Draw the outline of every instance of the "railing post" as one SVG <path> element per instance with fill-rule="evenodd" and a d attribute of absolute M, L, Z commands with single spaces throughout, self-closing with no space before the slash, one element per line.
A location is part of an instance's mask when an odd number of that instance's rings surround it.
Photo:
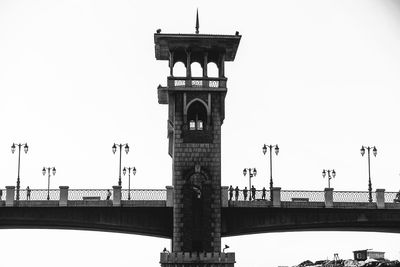
<path fill-rule="evenodd" d="M 6 186 L 6 206 L 9 207 L 14 206 L 14 200 L 15 190 L 15 186 Z"/>
<path fill-rule="evenodd" d="M 385 198 L 384 193 L 385 195 L 385 189 L 376 189 L 376 193 L 377 207 L 379 209 L 384 209 L 385 207 Z"/>
<path fill-rule="evenodd" d="M 121 204 L 121 186 L 113 186 L 113 206 L 120 206 Z"/>
<path fill-rule="evenodd" d="M 68 203 L 68 192 L 69 186 L 59 186 L 60 192 L 59 206 L 62 207 L 66 207 Z"/>
<path fill-rule="evenodd" d="M 325 188 L 324 194 L 325 200 L 325 208 L 333 208 L 333 190 L 335 189 L 331 188 Z"/>
<path fill-rule="evenodd" d="M 166 206 L 169 207 L 173 207 L 173 188 L 174 190 L 173 186 L 166 186 L 167 193 Z"/>
<path fill-rule="evenodd" d="M 228 191 L 229 187 L 227 186 L 221 186 L 221 207 L 228 207 Z"/>
<path fill-rule="evenodd" d="M 281 188 L 279 187 L 274 187 L 270 190 L 272 191 L 271 193 L 273 197 L 273 207 L 281 207 Z"/>

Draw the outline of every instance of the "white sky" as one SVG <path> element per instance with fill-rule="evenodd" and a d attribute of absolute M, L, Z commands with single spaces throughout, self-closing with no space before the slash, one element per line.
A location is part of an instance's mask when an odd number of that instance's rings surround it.
<path fill-rule="evenodd" d="M 328 182 L 320 176 L 323 168 L 335 169 L 338 177 L 330 182 L 336 190 L 367 190 L 367 160 L 359 154 L 360 145 L 377 145 L 378 156 L 371 160 L 373 189 L 384 188 L 388 191 L 397 191 L 400 187 L 398 156 L 400 148 L 399 106 L 400 69 L 400 3 L 396 1 L 320 1 L 148 1 L 139 3 L 131 1 L 0 1 L 0 174 L 0 187 L 16 184 L 17 155 L 11 154 L 10 147 L 13 142 L 28 142 L 30 151 L 21 157 L 21 188 L 47 188 L 47 179 L 40 174 L 43 166 L 56 166 L 57 172 L 51 183 L 52 188 L 67 184 L 72 188 L 109 188 L 118 182 L 118 156 L 112 154 L 111 147 L 114 142 L 129 142 L 131 152 L 123 157 L 123 165 L 135 165 L 138 171 L 132 182 L 135 188 L 163 188 L 171 183 L 171 160 L 167 153 L 167 106 L 157 104 L 157 85 L 166 85 L 168 63 L 155 61 L 153 34 L 158 27 L 165 33 L 194 33 L 195 11 L 199 7 L 201 33 L 233 34 L 238 30 L 242 36 L 235 62 L 227 63 L 228 93 L 226 100 L 226 117 L 222 130 L 222 184 L 243 187 L 249 182 L 242 174 L 243 167 L 257 167 L 258 175 L 253 181 L 257 189 L 268 184 L 268 161 L 260 149 L 264 143 L 280 144 L 280 155 L 274 158 L 274 185 L 287 189 L 323 190 Z M 94 232 L 45 230 L 1 230 L 0 249 L 3 255 L 2 262 L 22 266 L 122 266 L 157 266 L 160 251 L 169 245 L 169 240 L 131 235 Z M 387 258 L 400 259 L 400 235 L 344 232 L 305 232 L 254 235 L 222 239 L 237 255 L 237 267 L 293 265 L 307 259 L 313 260 L 332 258 L 335 251 L 343 258 L 352 258 L 352 250 L 371 248 L 387 252 Z M 128 184 L 124 177 L 123 186 Z"/>

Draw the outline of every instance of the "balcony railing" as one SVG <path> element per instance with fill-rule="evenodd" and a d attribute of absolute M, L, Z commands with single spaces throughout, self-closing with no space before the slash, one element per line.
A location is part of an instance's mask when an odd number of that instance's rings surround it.
<path fill-rule="evenodd" d="M 171 88 L 178 88 L 180 87 L 185 88 L 189 87 L 194 88 L 226 88 L 227 78 L 205 77 L 174 77 L 170 76 L 169 78 L 168 76 L 168 87 Z"/>

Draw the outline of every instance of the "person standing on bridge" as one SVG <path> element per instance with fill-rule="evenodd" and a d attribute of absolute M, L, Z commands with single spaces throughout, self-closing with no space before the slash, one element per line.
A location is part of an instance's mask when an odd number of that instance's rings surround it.
<path fill-rule="evenodd" d="M 251 194 L 252 200 L 255 200 L 256 189 L 255 189 L 254 185 L 252 185 L 251 190 Z"/>
<path fill-rule="evenodd" d="M 263 187 L 262 192 L 262 199 L 265 200 L 266 198 L 266 189 L 267 188 Z"/>
<path fill-rule="evenodd" d="M 232 185 L 230 185 L 229 190 L 229 201 L 232 201 L 233 195 L 233 189 Z"/>
<path fill-rule="evenodd" d="M 245 200 L 246 202 L 247 198 L 248 190 L 246 186 L 243 190 L 244 201 Z"/>
<path fill-rule="evenodd" d="M 235 191 L 235 201 L 237 201 L 239 196 L 239 190 L 238 186 L 236 186 Z"/>
<path fill-rule="evenodd" d="M 30 190 L 29 186 L 27 186 L 26 191 L 27 196 L 27 200 L 30 200 L 31 192 L 31 188 Z"/>
<path fill-rule="evenodd" d="M 111 194 L 111 192 L 108 188 L 107 192 L 107 196 L 106 200 L 110 200 Z"/>

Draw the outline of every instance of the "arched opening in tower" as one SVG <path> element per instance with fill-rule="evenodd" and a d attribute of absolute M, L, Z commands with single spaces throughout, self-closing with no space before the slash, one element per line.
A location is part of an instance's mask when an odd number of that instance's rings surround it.
<path fill-rule="evenodd" d="M 209 62 L 207 65 L 208 77 L 217 78 L 219 75 L 219 70 L 216 63 L 212 62 Z"/>
<path fill-rule="evenodd" d="M 199 101 L 193 101 L 195 102 L 191 103 L 188 109 L 187 114 L 188 121 L 189 125 L 188 125 L 189 130 L 195 130 L 199 131 L 204 130 L 207 124 L 207 110 L 203 103 Z"/>

